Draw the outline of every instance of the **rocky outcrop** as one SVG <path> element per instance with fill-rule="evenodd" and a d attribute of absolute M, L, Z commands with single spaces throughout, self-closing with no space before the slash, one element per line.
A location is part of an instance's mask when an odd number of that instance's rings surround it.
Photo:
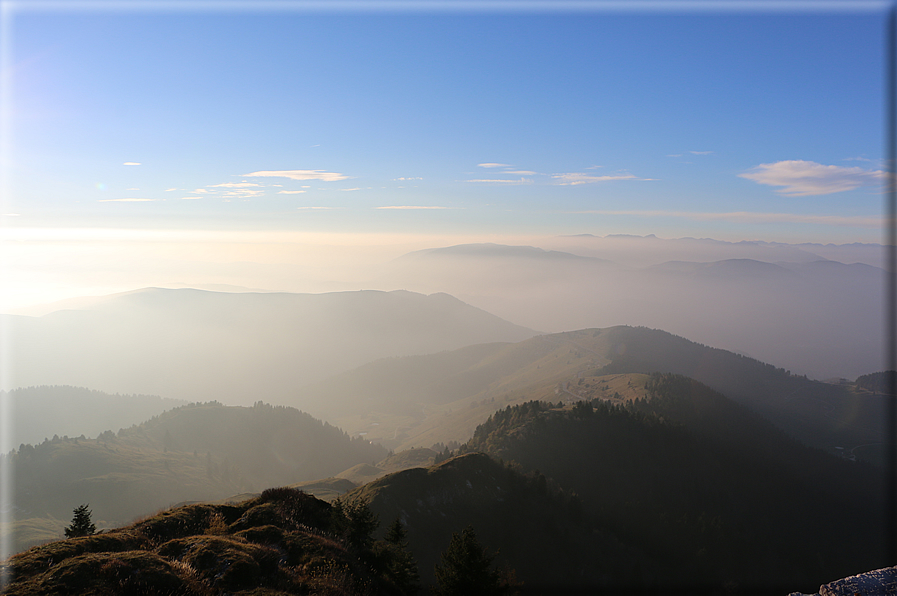
<path fill-rule="evenodd" d="M 809 596 L 888 596 L 897 594 L 897 566 L 876 570 L 840 579 L 821 586 L 818 592 Z M 788 596 L 807 596 L 796 591 Z"/>

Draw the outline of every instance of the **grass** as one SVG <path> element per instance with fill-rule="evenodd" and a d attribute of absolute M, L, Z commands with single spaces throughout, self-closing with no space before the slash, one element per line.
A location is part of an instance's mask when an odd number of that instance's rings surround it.
<path fill-rule="evenodd" d="M 337 594 L 361 593 L 366 585 L 374 593 L 387 587 L 358 558 L 362 555 L 331 534 L 331 505 L 294 488 L 268 489 L 259 496 L 236 504 L 193 504 L 166 510 L 130 525 L 91 536 L 58 541 L 35 547 L 12 557 L 3 566 L 4 575 L 12 580 L 4 592 L 6 596 L 48 594 L 177 594 L 203 596 L 215 594 L 264 595 L 306 593 Z"/>

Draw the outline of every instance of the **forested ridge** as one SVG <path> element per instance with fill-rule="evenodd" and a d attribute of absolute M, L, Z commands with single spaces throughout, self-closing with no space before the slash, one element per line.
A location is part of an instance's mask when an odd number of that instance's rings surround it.
<path fill-rule="evenodd" d="M 388 451 L 361 438 L 350 438 L 345 432 L 296 409 L 257 402 L 253 407 L 225 406 L 216 402 L 191 404 L 162 413 L 145 422 L 115 432 L 108 430 L 94 438 L 55 436 L 36 445 L 24 445 L 4 456 L 16 472 L 14 520 L 50 520 L 53 526 L 32 531 L 16 531 L 17 550 L 61 533 L 61 521 L 68 517 L 73 503 L 91 502 L 97 520 L 104 527 L 123 525 L 137 516 L 185 501 L 216 500 L 242 493 L 329 477 L 359 463 L 376 463 L 385 457 Z"/>
<path fill-rule="evenodd" d="M 571 409 L 544 402 L 533 402 L 500 410 L 481 426 L 460 452 L 481 451 L 550 477 L 559 485 L 578 494 L 588 515 L 600 527 L 609 529 L 624 543 L 643 548 L 663 569 L 654 580 L 664 585 L 742 586 L 758 589 L 776 586 L 813 590 L 824 581 L 884 565 L 882 480 L 875 468 L 864 464 L 844 461 L 798 443 L 765 421 L 696 381 L 675 375 L 652 375 L 645 388 L 647 396 L 623 407 L 598 400 L 577 402 Z"/>

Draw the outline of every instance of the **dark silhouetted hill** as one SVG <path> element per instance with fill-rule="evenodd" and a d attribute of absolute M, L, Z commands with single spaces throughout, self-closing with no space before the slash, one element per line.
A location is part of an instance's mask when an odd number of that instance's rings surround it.
<path fill-rule="evenodd" d="M 871 466 L 849 462 L 799 444 L 762 419 L 701 384 L 677 375 L 654 375 L 645 389 L 647 397 L 622 407 L 602 401 L 583 401 L 562 409 L 539 401 L 511 407 L 494 414 L 460 450 L 485 452 L 551 478 L 566 490 L 575 491 L 596 525 L 614 533 L 622 542 L 641 548 L 662 565 L 659 583 L 670 590 L 697 587 L 720 590 L 727 585 L 750 593 L 787 592 L 796 588 L 811 590 L 832 575 L 847 575 L 884 564 L 884 538 L 883 476 Z"/>

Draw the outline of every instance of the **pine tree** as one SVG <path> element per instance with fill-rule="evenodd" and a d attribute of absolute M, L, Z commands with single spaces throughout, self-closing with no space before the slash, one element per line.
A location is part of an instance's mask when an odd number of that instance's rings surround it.
<path fill-rule="evenodd" d="M 460 534 L 453 533 L 448 549 L 442 554 L 441 565 L 435 565 L 435 574 L 438 585 L 432 590 L 436 596 L 465 596 L 506 594 L 508 586 L 501 580 L 501 573 L 491 568 L 497 553 L 491 554 L 487 552 L 477 539 L 472 527 L 468 526 Z"/>
<path fill-rule="evenodd" d="M 419 574 L 416 561 L 408 549 L 408 544 L 406 540 L 406 530 L 400 519 L 396 519 L 389 527 L 384 541 L 375 544 L 375 550 L 382 562 L 385 574 L 402 594 L 416 594 L 420 588 Z"/>
<path fill-rule="evenodd" d="M 96 531 L 96 527 L 91 519 L 92 511 L 88 510 L 89 504 L 83 504 L 73 510 L 73 517 L 71 525 L 64 529 L 65 536 L 68 538 L 93 535 Z"/>

